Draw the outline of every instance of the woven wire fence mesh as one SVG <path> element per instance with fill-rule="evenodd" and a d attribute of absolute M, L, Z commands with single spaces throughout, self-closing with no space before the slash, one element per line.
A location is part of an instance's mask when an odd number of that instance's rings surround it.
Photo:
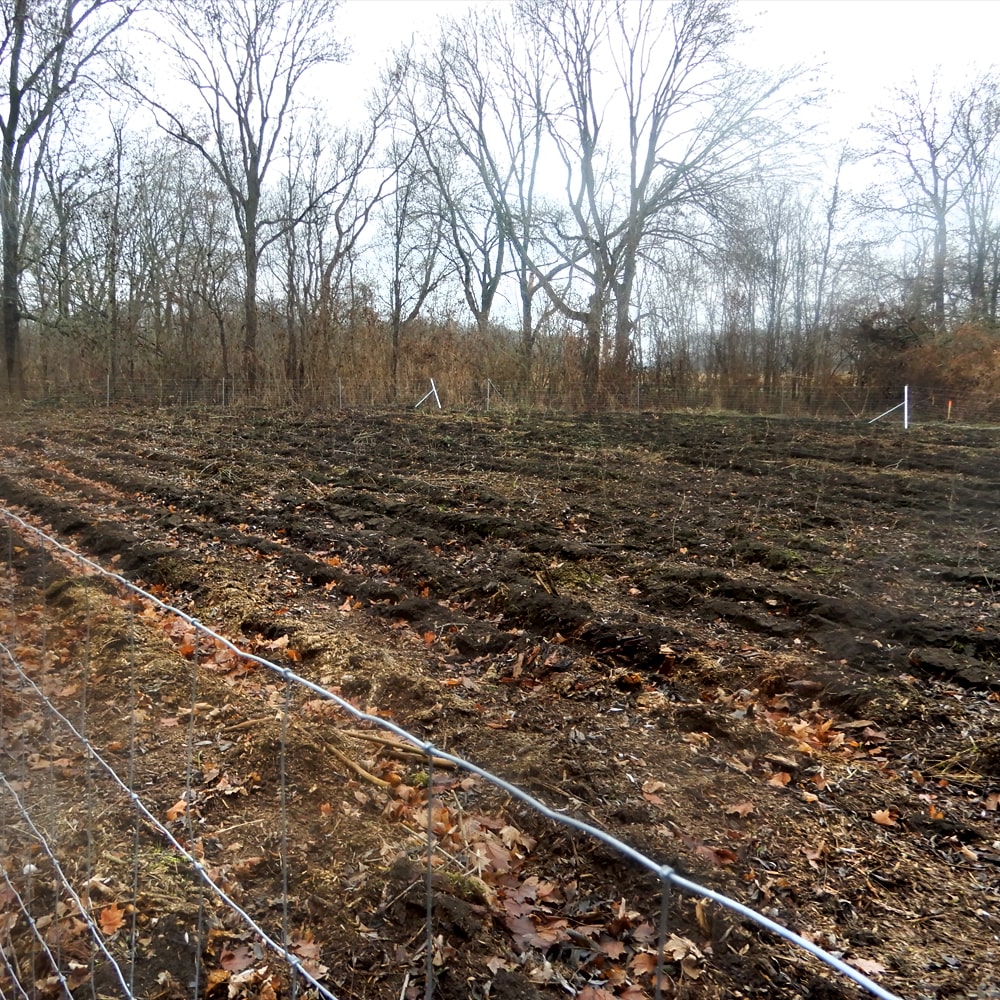
<path fill-rule="evenodd" d="M 683 877 L 675 867 L 537 799 L 527 791 L 353 703 L 274 660 L 240 647 L 198 619 L 69 548 L 35 525 L 4 508 L 0 728 L 0 998 L 206 996 L 224 985 L 230 996 L 340 997 L 344 975 L 305 929 L 308 907 L 298 889 L 304 864 L 296 808 L 330 779 L 312 763 L 296 759 L 309 748 L 296 732 L 297 719 L 313 713 L 330 726 L 356 725 L 363 734 L 421 762 L 426 781 L 410 797 L 412 888 L 423 904 L 422 940 L 406 942 L 415 957 L 396 995 L 432 997 L 450 951 L 437 925 L 441 873 L 450 865 L 474 879 L 478 848 L 456 828 L 454 802 L 461 800 L 466 817 L 491 793 L 574 835 L 599 840 L 626 864 L 646 872 L 653 885 L 647 951 L 653 995 L 666 996 L 667 963 L 685 960 L 671 935 L 671 908 L 678 893 L 690 894 L 783 939 L 878 998 L 894 997 L 858 969 L 743 903 Z M 272 773 L 238 776 L 214 764 L 248 727 L 267 724 L 274 734 Z M 240 718 L 239 679 L 254 670 L 271 678 L 251 717 Z M 277 825 L 263 826 L 250 810 L 228 810 L 224 803 L 268 794 L 276 805 Z M 236 875 L 267 867 L 275 890 L 263 899 L 248 891 Z M 153 742 L 171 745 L 174 770 L 164 771 Z M 225 818 L 208 831 L 203 822 L 213 802 Z M 170 639 L 175 655 L 150 646 L 150 633 Z M 511 850 L 529 851 L 532 843 L 512 828 Z M 228 678 L 230 702 L 219 704 L 219 671 Z M 564 980 L 559 984 L 573 996 L 579 991 Z"/>

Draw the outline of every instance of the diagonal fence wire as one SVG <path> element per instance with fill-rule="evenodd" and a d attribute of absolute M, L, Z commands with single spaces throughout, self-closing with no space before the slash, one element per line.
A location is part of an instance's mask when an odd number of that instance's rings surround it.
<path fill-rule="evenodd" d="M 441 749 L 387 719 L 365 712 L 318 684 L 278 664 L 243 649 L 190 614 L 166 602 L 55 539 L 2 506 L 0 513 L 9 522 L 92 572 L 116 583 L 119 587 L 183 621 L 245 661 L 254 663 L 290 684 L 294 684 L 334 704 L 357 721 L 367 723 L 394 735 L 429 757 L 432 779 L 434 759 L 450 762 L 455 767 L 476 776 L 550 820 L 600 842 L 660 879 L 661 901 L 656 996 L 661 997 L 662 969 L 670 891 L 673 887 L 693 896 L 705 898 L 801 949 L 880 1000 L 902 1000 L 899 996 L 879 985 L 852 965 L 774 920 L 735 899 L 681 876 L 673 867 L 655 860 L 601 828 L 554 810 L 518 786 L 468 760 Z M 338 1000 L 303 965 L 285 944 L 278 943 L 212 879 L 202 863 L 182 846 L 172 833 L 156 819 L 131 786 L 125 782 L 24 672 L 9 649 L 0 642 L 0 649 L 20 676 L 85 747 L 88 755 L 115 781 L 144 819 L 157 829 L 189 864 L 203 884 L 238 915 L 272 952 L 286 961 L 290 968 L 326 1000 Z M 433 996 L 433 938 L 430 923 L 433 908 L 428 904 L 425 947 L 427 964 L 426 999 Z M 428 786 L 428 850 L 432 849 L 433 813 L 433 790 L 431 781 Z M 427 878 L 428 896 L 433 889 Z"/>

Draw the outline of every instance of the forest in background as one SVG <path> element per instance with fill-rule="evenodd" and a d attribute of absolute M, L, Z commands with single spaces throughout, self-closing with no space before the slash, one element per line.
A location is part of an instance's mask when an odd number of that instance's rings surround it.
<path fill-rule="evenodd" d="M 335 0 L 0 0 L 4 19 L 0 92 L 0 224 L 3 240 L 2 316 L 6 393 L 34 398 L 85 383 L 106 384 L 108 393 L 141 382 L 214 380 L 235 396 L 277 385 L 294 394 L 363 382 L 372 401 L 395 401 L 402 388 L 433 377 L 460 386 L 500 385 L 509 397 L 545 391 L 584 406 L 632 398 L 637 388 L 682 394 L 705 386 L 796 393 L 914 384 L 970 401 L 993 401 L 1000 390 L 1000 213 L 1000 88 L 989 70 L 957 90 L 903 88 L 865 128 L 865 148 L 828 147 L 822 138 L 824 95 L 810 66 L 763 71 L 736 60 L 737 43 L 747 31 L 732 0 L 651 1 L 535 0 L 457 10 L 404 50 L 388 53 L 377 85 L 367 94 L 330 94 L 324 71 L 349 58 Z"/>

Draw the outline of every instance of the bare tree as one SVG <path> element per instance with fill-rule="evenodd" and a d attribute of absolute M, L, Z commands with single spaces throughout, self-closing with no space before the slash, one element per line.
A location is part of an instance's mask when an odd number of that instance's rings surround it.
<path fill-rule="evenodd" d="M 115 386 L 119 377 L 141 377 L 152 360 L 164 372 L 189 376 L 205 373 L 209 359 L 207 346 L 217 334 L 222 374 L 228 375 L 228 329 L 239 316 L 239 284 L 232 281 L 240 262 L 228 198 L 214 175 L 194 151 L 157 134 L 127 135 L 119 123 L 112 122 L 106 143 L 80 150 L 67 143 L 49 149 L 43 163 L 44 191 L 23 254 L 37 300 L 37 321 L 43 331 L 57 334 L 106 368 Z"/>
<path fill-rule="evenodd" d="M 766 163 L 767 154 L 788 141 L 788 133 L 777 124 L 792 108 L 783 98 L 788 84 L 801 74 L 796 69 L 773 77 L 730 62 L 725 53 L 741 30 L 730 3 L 713 0 L 678 0 L 670 5 L 649 1 L 605 3 L 595 0 L 522 0 L 518 7 L 522 25 L 545 39 L 556 83 L 544 121 L 563 165 L 566 229 L 556 229 L 566 260 L 584 277 L 591 291 L 581 306 L 549 280 L 542 283 L 562 314 L 583 324 L 585 396 L 592 400 L 598 384 L 605 313 L 612 312 L 609 382 L 620 389 L 628 365 L 634 335 L 634 288 L 642 257 L 651 244 L 684 238 L 683 212 L 716 213 L 732 188 Z"/>
<path fill-rule="evenodd" d="M 1000 203 L 1000 91 L 993 71 L 981 77 L 964 90 L 964 96 L 957 108 L 957 130 L 964 157 L 959 171 L 962 200 L 962 227 L 965 245 L 961 269 L 970 318 L 996 324 L 1000 286 L 1000 220 L 996 217 Z"/>
<path fill-rule="evenodd" d="M 451 185 L 455 175 L 443 171 L 437 180 L 448 211 L 459 266 L 467 301 L 480 326 L 485 324 L 498 292 L 512 245 L 518 248 L 509 266 L 517 283 L 520 319 L 519 342 L 522 382 L 528 380 L 539 321 L 534 304 L 543 286 L 536 273 L 552 281 L 568 264 L 553 257 L 540 242 L 542 217 L 538 205 L 540 158 L 545 137 L 545 118 L 551 84 L 543 74 L 544 51 L 541 39 L 531 36 L 519 38 L 501 12 L 481 12 L 474 9 L 463 19 L 444 22 L 439 46 L 419 68 L 429 106 L 423 123 L 431 150 L 439 146 L 467 165 L 481 187 L 482 206 L 468 187 L 462 186 L 463 200 Z"/>
<path fill-rule="evenodd" d="M 397 399 L 399 384 L 399 367 L 403 336 L 406 330 L 419 316 L 428 298 L 443 282 L 448 272 L 442 252 L 445 235 L 445 214 L 438 190 L 428 176 L 427 167 L 410 141 L 403 140 L 394 149 L 396 183 L 392 195 L 382 204 L 386 246 L 386 291 L 390 328 L 390 394 L 393 401 Z"/>
<path fill-rule="evenodd" d="M 954 209 L 961 204 L 964 196 L 963 167 L 968 151 L 960 126 L 964 115 L 965 98 L 949 101 L 943 98 L 935 81 L 925 93 L 915 84 L 897 91 L 894 106 L 882 111 L 882 118 L 870 126 L 879 141 L 879 151 L 901 168 L 897 182 L 905 200 L 903 208 L 929 231 L 931 243 L 930 270 L 927 293 L 936 326 L 940 329 L 945 325 L 947 296 L 946 273 L 949 250 L 949 229 Z"/>
<path fill-rule="evenodd" d="M 162 11 L 170 29 L 164 41 L 181 81 L 186 84 L 200 112 L 169 106 L 153 95 L 145 95 L 166 132 L 199 152 L 227 190 L 242 245 L 245 274 L 242 370 L 250 388 L 261 374 L 258 353 L 258 280 L 263 252 L 312 208 L 305 204 L 295 215 L 270 218 L 262 214 L 267 178 L 281 151 L 281 141 L 290 127 L 304 78 L 318 67 L 343 59 L 343 48 L 334 33 L 334 17 L 341 0 L 172 0 Z"/>
<path fill-rule="evenodd" d="M 329 356 L 337 325 L 335 320 L 351 293 L 350 278 L 362 238 L 377 215 L 376 208 L 393 193 L 398 165 L 393 156 L 386 156 L 398 110 L 400 94 L 408 78 L 409 52 L 403 51 L 393 56 L 367 101 L 368 117 L 360 124 L 335 129 L 315 117 L 294 141 L 289 137 L 280 213 L 297 223 L 287 227 L 282 241 L 281 280 L 285 285 L 286 341 L 285 370 L 290 381 L 301 386 L 324 355 Z"/>
<path fill-rule="evenodd" d="M 23 391 L 23 374 L 20 369 L 20 329 L 23 316 L 20 290 L 21 242 L 31 201 L 24 202 L 25 185 L 31 186 L 58 108 L 65 106 L 70 94 L 78 90 L 97 61 L 109 54 L 112 38 L 144 0 L 127 3 L 122 0 L 2 0 L 3 33 L 0 37 L 0 65 L 4 82 L 0 94 L 0 225 L 3 245 L 2 290 L 0 297 L 3 331 L 4 359 L 8 391 Z"/>
<path fill-rule="evenodd" d="M 313 182 L 311 202 L 317 206 L 315 216 L 320 220 L 318 256 L 319 276 L 317 327 L 323 336 L 329 335 L 334 302 L 339 296 L 344 275 L 378 206 L 392 194 L 401 162 L 396 155 L 385 156 L 385 143 L 390 142 L 398 104 L 409 75 L 409 51 L 402 51 L 391 60 L 368 100 L 368 119 L 362 126 L 337 132 L 327 143 L 326 173 Z M 319 151 L 317 147 L 313 161 L 314 169 L 319 167 Z"/>
<path fill-rule="evenodd" d="M 452 259 L 453 270 L 460 282 L 466 302 L 480 332 L 484 334 L 488 330 L 492 310 L 504 273 L 507 244 L 495 207 L 489 199 L 484 197 L 478 176 L 469 174 L 453 150 L 437 142 L 429 130 L 418 129 L 421 149 L 440 196 L 448 237 L 446 254 Z"/>

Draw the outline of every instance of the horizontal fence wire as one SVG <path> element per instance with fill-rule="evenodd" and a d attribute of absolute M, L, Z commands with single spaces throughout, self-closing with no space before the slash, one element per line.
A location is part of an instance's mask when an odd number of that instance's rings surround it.
<path fill-rule="evenodd" d="M 681 876 L 675 869 L 652 858 L 599 827 L 557 811 L 518 786 L 464 758 L 441 749 L 387 719 L 362 710 L 322 686 L 270 660 L 243 649 L 190 614 L 174 606 L 60 542 L 10 510 L 0 506 L 1 513 L 12 532 L 31 536 L 80 566 L 185 623 L 245 661 L 256 664 L 286 682 L 330 702 L 358 722 L 368 723 L 401 739 L 426 756 L 430 774 L 437 759 L 480 778 L 551 821 L 600 842 L 660 880 L 662 895 L 660 918 L 656 997 L 660 998 L 669 891 L 673 887 L 693 896 L 705 898 L 797 947 L 881 1000 L 900 1000 L 899 996 L 879 985 L 850 964 L 774 920 L 735 899 Z M 0 650 L 22 681 L 26 682 L 81 745 L 87 757 L 103 770 L 128 798 L 146 823 L 150 824 L 190 866 L 204 886 L 221 901 L 278 956 L 324 1000 L 338 1000 L 335 994 L 317 980 L 287 947 L 274 939 L 211 877 L 204 864 L 179 842 L 89 741 L 48 699 L 43 691 L 27 676 L 13 652 L 0 642 Z M 431 907 L 427 907 L 427 998 L 433 995 Z M 82 903 L 63 876 L 64 886 L 81 907 Z M 34 835 L 44 842 L 44 834 L 32 824 Z M 20 803 L 7 781 L 2 780 L 20 807 Z M 428 809 L 433 807 L 433 794 L 429 794 Z M 428 816 L 428 845 L 432 825 Z M 427 892 L 431 892 L 428 863 Z M 27 812 L 22 805 L 20 810 L 27 820 Z"/>

